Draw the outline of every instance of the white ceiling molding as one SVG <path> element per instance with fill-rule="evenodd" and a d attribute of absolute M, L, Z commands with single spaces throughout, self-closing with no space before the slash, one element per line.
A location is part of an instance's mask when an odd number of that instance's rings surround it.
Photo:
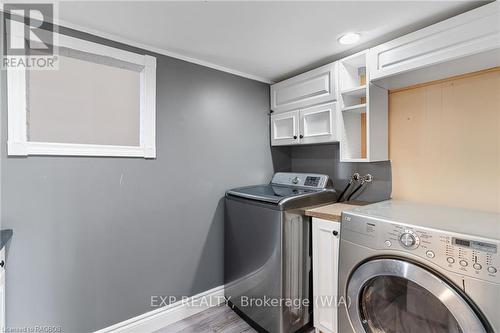
<path fill-rule="evenodd" d="M 54 19 L 54 24 L 71 29 L 120 43 L 147 51 L 174 58 L 206 67 L 238 76 L 265 83 L 270 84 L 275 83 L 270 80 L 256 75 L 246 73 L 230 68 L 199 59 L 187 56 L 174 52 L 168 50 L 145 44 L 101 31 L 96 30 L 63 20 L 58 19 Z"/>
<path fill-rule="evenodd" d="M 184 1 L 180 2 L 162 1 L 103 1 L 60 1 L 58 11 L 61 25 L 157 53 L 266 83 L 278 81 L 333 61 L 340 57 L 393 39 L 485 4 L 486 2 L 472 0 L 430 1 L 322 1 L 316 2 L 300 1 L 284 2 L 276 1 L 248 2 L 232 1 Z M 360 42 L 350 45 L 342 45 L 336 40 L 348 31 L 355 31 L 361 34 Z"/>

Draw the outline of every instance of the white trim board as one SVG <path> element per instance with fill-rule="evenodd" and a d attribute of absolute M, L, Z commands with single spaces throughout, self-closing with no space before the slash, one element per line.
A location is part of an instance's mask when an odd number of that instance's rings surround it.
<path fill-rule="evenodd" d="M 153 332 L 181 320 L 206 310 L 212 306 L 216 306 L 222 304 L 224 300 L 224 285 L 222 285 L 180 301 L 168 305 L 143 314 L 127 320 L 99 330 L 94 333 L 135 333 L 140 332 L 142 333 Z M 201 303 L 203 299 L 208 300 L 209 304 Z"/>
<path fill-rule="evenodd" d="M 67 48 L 91 54 L 108 57 L 134 65 L 138 66 L 137 70 L 140 74 L 140 142 L 138 146 L 125 146 L 65 143 L 43 142 L 30 141 L 27 134 L 27 103 L 28 97 L 26 77 L 26 68 L 7 68 L 8 136 L 8 155 L 21 156 L 36 155 L 81 156 L 139 157 L 150 158 L 156 158 L 156 58 L 152 56 L 140 54 L 69 36 L 54 32 L 54 46 Z M 11 38 L 22 41 L 25 36 L 14 34 Z"/>
<path fill-rule="evenodd" d="M 63 27 L 75 30 L 109 40 L 148 51 L 196 64 L 213 69 L 249 79 L 269 84 L 273 84 L 274 82 L 268 79 L 252 74 L 246 73 L 230 68 L 199 59 L 188 56 L 175 52 L 142 43 L 115 35 L 108 33 L 85 27 L 63 20 L 54 19 L 54 24 Z"/>

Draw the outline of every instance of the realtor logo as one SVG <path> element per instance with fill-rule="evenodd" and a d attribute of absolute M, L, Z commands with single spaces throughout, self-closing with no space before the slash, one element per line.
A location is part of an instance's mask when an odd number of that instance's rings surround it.
<path fill-rule="evenodd" d="M 5 42 L 3 46 L 3 56 L 1 64 L 1 68 L 17 69 L 56 69 L 55 67 L 57 58 L 54 54 L 54 27 L 53 23 L 54 13 L 54 3 L 9 3 L 2 6 L 3 15 L 5 30 Z"/>

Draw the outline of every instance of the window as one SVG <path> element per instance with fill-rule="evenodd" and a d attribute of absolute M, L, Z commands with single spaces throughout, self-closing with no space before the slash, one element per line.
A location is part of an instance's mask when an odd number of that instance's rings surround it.
<path fill-rule="evenodd" d="M 156 58 L 146 55 L 142 55 L 63 35 L 58 35 L 53 44 L 58 51 L 58 69 L 44 70 L 8 69 L 7 76 L 8 102 L 8 154 L 17 156 L 38 155 L 121 156 L 155 158 Z"/>

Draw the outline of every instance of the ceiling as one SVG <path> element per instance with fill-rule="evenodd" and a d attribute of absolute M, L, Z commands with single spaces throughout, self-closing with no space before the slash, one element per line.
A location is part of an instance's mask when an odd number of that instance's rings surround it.
<path fill-rule="evenodd" d="M 345 32 L 353 31 L 361 33 L 362 38 L 355 49 L 374 45 L 482 5 L 486 2 L 456 1 L 387 1 L 281 2 L 222 2 L 106 1 L 67 1 L 59 4 L 59 18 L 72 24 L 98 31 L 154 48 L 160 49 L 247 74 L 262 80 L 275 82 L 305 70 L 334 60 L 354 47 L 339 44 L 336 39 Z"/>

